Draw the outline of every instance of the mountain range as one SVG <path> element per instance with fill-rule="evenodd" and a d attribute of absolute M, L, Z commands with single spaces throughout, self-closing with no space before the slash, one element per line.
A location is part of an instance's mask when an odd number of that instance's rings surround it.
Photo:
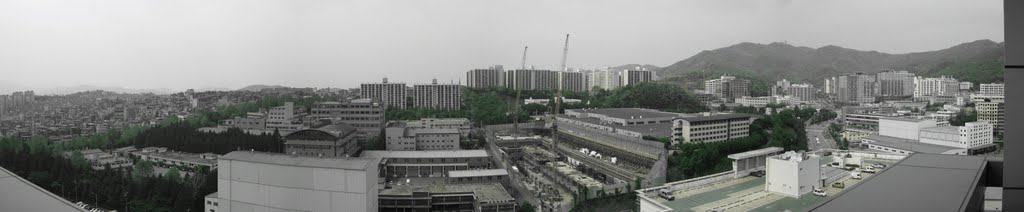
<path fill-rule="evenodd" d="M 905 70 L 914 73 L 919 76 L 932 77 L 944 75 L 976 83 L 1002 82 L 1005 43 L 988 40 L 978 40 L 957 45 L 941 50 L 900 54 L 892 54 L 875 51 L 856 50 L 832 45 L 816 48 L 794 46 L 783 43 L 760 44 L 747 42 L 713 50 L 707 50 L 656 71 L 663 81 L 677 82 L 691 88 L 701 88 L 703 80 L 715 78 L 724 73 L 753 80 L 752 91 L 773 81 L 785 79 L 795 82 L 806 82 L 821 86 L 825 77 L 859 73 L 872 74 L 886 69 Z"/>

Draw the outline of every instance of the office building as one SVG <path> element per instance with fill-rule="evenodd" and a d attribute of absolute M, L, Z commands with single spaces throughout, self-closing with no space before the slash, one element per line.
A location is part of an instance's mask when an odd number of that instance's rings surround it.
<path fill-rule="evenodd" d="M 413 86 L 413 102 L 414 107 L 435 109 L 442 110 L 458 110 L 461 108 L 463 96 L 462 91 L 462 86 L 455 84 L 438 84 L 435 78 L 431 84 L 418 84 Z"/>
<path fill-rule="evenodd" d="M 559 78 L 559 85 L 563 91 L 574 92 L 581 92 L 588 91 L 590 86 L 589 86 L 586 73 L 580 72 L 567 72 L 558 72 Z"/>
<path fill-rule="evenodd" d="M 360 87 L 361 96 L 364 98 L 368 98 L 380 103 L 386 107 L 392 107 L 402 109 L 406 108 L 407 104 L 407 97 L 408 89 L 404 83 L 390 83 L 386 77 L 381 83 L 363 83 Z"/>
<path fill-rule="evenodd" d="M 959 82 L 954 78 L 947 76 L 943 76 L 938 78 L 928 78 L 916 77 L 915 82 L 914 97 L 941 96 L 956 96 L 959 92 Z"/>
<path fill-rule="evenodd" d="M 906 71 L 884 70 L 881 72 L 877 73 L 876 77 L 878 96 L 885 97 L 908 97 L 913 96 L 915 87 L 914 82 L 915 74 Z"/>
<path fill-rule="evenodd" d="M 979 89 L 980 87 L 979 93 L 985 95 L 999 95 L 1001 96 L 1005 94 L 1005 84 L 1001 83 L 991 83 L 989 84 L 980 84 Z"/>
<path fill-rule="evenodd" d="M 351 125 L 357 129 L 357 138 L 361 143 L 372 137 L 380 137 L 385 125 L 385 117 L 386 107 L 379 103 L 370 99 L 355 99 L 347 102 L 317 102 L 312 105 L 310 117 L 313 119 L 330 119 Z"/>
<path fill-rule="evenodd" d="M 940 126 L 924 128 L 920 130 L 920 142 L 924 143 L 947 146 L 968 149 L 990 144 L 993 144 L 993 126 L 989 123 L 983 121 L 979 122 L 969 122 L 962 126 Z"/>
<path fill-rule="evenodd" d="M 342 123 L 333 123 L 316 128 L 293 131 L 283 135 L 285 142 L 285 152 L 290 154 L 314 156 L 329 157 L 347 157 L 352 155 L 359 150 L 356 137 L 356 128 L 348 124 Z"/>
<path fill-rule="evenodd" d="M 286 102 L 283 106 L 273 107 L 269 108 L 266 123 L 266 129 L 276 129 L 282 131 L 292 131 L 303 127 L 302 120 L 307 115 L 304 108 L 300 106 L 296 106 L 293 102 Z"/>
<path fill-rule="evenodd" d="M 835 84 L 834 86 L 837 100 L 841 102 L 854 103 L 871 103 L 876 101 L 875 94 L 876 78 L 869 75 L 865 75 L 861 73 L 856 74 L 836 77 Z"/>
<path fill-rule="evenodd" d="M 966 93 L 970 91 L 973 87 L 973 83 L 971 82 L 963 81 L 965 82 L 960 82 L 960 89 L 962 93 Z"/>
<path fill-rule="evenodd" d="M 774 86 L 773 87 L 773 95 L 783 96 L 784 95 L 788 95 L 789 88 L 792 86 L 791 82 L 785 79 L 783 79 L 779 81 L 776 81 Z"/>
<path fill-rule="evenodd" d="M 501 65 L 496 65 L 490 67 L 486 69 L 474 69 L 467 72 L 467 87 L 474 88 L 492 88 L 505 87 L 505 71 Z"/>
<path fill-rule="evenodd" d="M 782 154 L 769 157 L 766 164 L 765 186 L 765 190 L 771 192 L 778 193 L 789 197 L 798 198 L 802 195 L 809 193 L 816 188 L 822 188 L 820 169 L 820 158 L 802 153 L 798 153 L 793 151 L 789 151 Z"/>
<path fill-rule="evenodd" d="M 733 76 L 723 75 L 718 79 L 714 79 L 705 81 L 705 91 L 726 102 L 734 102 L 735 99 L 744 96 L 750 96 L 749 86 L 751 81 L 747 80 L 737 79 Z"/>
<path fill-rule="evenodd" d="M 672 136 L 674 141 L 686 143 L 713 142 L 717 142 L 746 137 L 749 136 L 749 129 L 750 125 L 756 118 L 750 115 L 744 114 L 718 114 L 712 115 L 709 114 L 700 116 L 676 118 L 673 122 L 673 132 Z"/>
<path fill-rule="evenodd" d="M 654 75 L 653 71 L 649 70 L 637 70 L 633 69 L 631 70 L 626 70 L 622 71 L 622 81 L 621 85 L 626 86 L 638 84 L 643 82 L 654 81 Z"/>
<path fill-rule="evenodd" d="M 793 84 L 788 87 L 787 94 L 791 96 L 797 101 L 812 101 L 816 99 L 817 89 L 813 85 L 805 83 L 800 84 Z"/>
<path fill-rule="evenodd" d="M 512 70 L 506 71 L 506 85 L 510 88 L 517 90 L 555 90 L 559 85 L 558 79 L 559 77 L 558 72 L 547 70 L 523 69 Z"/>
<path fill-rule="evenodd" d="M 1004 122 L 1005 114 L 1005 103 L 1004 96 L 988 96 L 981 95 L 977 96 L 972 96 L 972 101 L 974 102 L 977 113 L 977 121 L 985 121 L 993 125 L 993 131 L 997 134 L 1003 134 L 1005 130 Z"/>
<path fill-rule="evenodd" d="M 221 157 L 216 161 L 221 168 L 217 173 L 217 192 L 206 196 L 205 211 L 211 212 L 254 211 L 336 211 L 340 212 L 357 211 L 378 212 L 378 170 L 379 158 L 351 158 L 317 157 L 245 151 L 235 151 Z"/>
<path fill-rule="evenodd" d="M 462 137 L 468 137 L 470 132 L 472 128 L 472 123 L 469 119 L 465 118 L 424 118 L 417 120 L 413 120 L 403 121 L 406 123 L 406 127 L 413 128 L 438 129 L 456 129 L 460 133 Z"/>
<path fill-rule="evenodd" d="M 461 135 L 458 129 L 454 128 L 420 128 L 408 127 L 405 122 L 390 122 L 387 127 L 385 132 L 386 150 L 460 150 L 460 139 Z"/>
<path fill-rule="evenodd" d="M 766 107 L 771 104 L 780 104 L 779 97 L 774 96 L 752 97 L 748 96 L 744 96 L 739 98 L 735 99 L 735 103 L 739 104 L 743 106 L 750 106 L 757 107 L 761 108 Z"/>

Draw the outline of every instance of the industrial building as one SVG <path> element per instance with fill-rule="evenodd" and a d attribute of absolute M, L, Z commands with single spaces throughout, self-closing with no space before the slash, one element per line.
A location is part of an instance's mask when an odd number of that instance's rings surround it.
<path fill-rule="evenodd" d="M 984 121 L 979 122 L 969 122 L 962 126 L 941 126 L 924 128 L 920 130 L 920 142 L 924 143 L 954 147 L 968 149 L 993 144 L 993 125 Z"/>
<path fill-rule="evenodd" d="M 436 79 L 433 79 L 432 84 L 417 84 L 413 86 L 413 106 L 419 108 L 425 108 L 443 110 L 460 110 L 463 101 L 462 86 L 457 84 L 438 84 Z"/>
<path fill-rule="evenodd" d="M 337 211 L 341 212 L 354 211 L 378 211 L 378 196 L 379 186 L 376 176 L 380 158 L 350 158 L 318 157 L 245 151 L 235 151 L 220 157 L 217 163 L 221 169 L 217 173 L 217 192 L 206 196 L 205 211 L 214 212 L 249 211 Z"/>
<path fill-rule="evenodd" d="M 331 123 L 317 128 L 298 130 L 282 135 L 285 141 L 285 152 L 293 154 L 314 156 L 333 157 L 346 157 L 351 156 L 359 150 L 358 140 L 356 138 L 356 128 L 348 124 L 342 123 Z"/>
<path fill-rule="evenodd" d="M 933 120 L 923 119 L 916 119 L 892 117 L 880 117 L 877 119 L 878 123 L 878 134 L 888 136 L 913 140 L 918 140 L 919 138 L 920 131 L 925 128 L 937 126 L 937 122 Z"/>
<path fill-rule="evenodd" d="M 390 185 L 378 194 L 379 212 L 418 212 L 441 211 L 464 212 L 517 212 L 517 205 L 514 199 L 502 185 L 495 183 L 476 183 L 472 184 L 402 184 Z"/>
<path fill-rule="evenodd" d="M 383 78 L 382 83 L 362 83 L 360 87 L 361 96 L 364 98 L 368 98 L 380 103 L 385 107 L 392 107 L 402 109 L 407 108 L 407 97 L 408 89 L 405 83 L 394 83 L 388 82 L 388 78 Z"/>
<path fill-rule="evenodd" d="M 460 149 L 461 134 L 457 128 L 425 128 L 409 127 L 406 122 L 390 122 L 385 130 L 385 146 L 387 150 L 456 150 Z"/>
<path fill-rule="evenodd" d="M 379 165 L 381 170 L 378 176 L 380 179 L 390 180 L 402 178 L 431 178 L 448 177 L 449 171 L 460 170 L 483 169 L 492 169 L 492 161 L 486 150 L 445 150 L 423 151 L 388 151 L 363 151 L 360 157 L 367 158 L 378 158 L 382 159 Z"/>
<path fill-rule="evenodd" d="M 717 142 L 749 136 L 749 127 L 756 118 L 753 116 L 745 114 L 707 114 L 702 116 L 680 117 L 673 120 L 673 140 L 676 142 L 688 143 L 703 142 Z"/>
<path fill-rule="evenodd" d="M 317 102 L 312 105 L 310 117 L 313 119 L 329 119 L 333 121 L 349 124 L 357 129 L 357 138 L 361 143 L 372 137 L 379 137 L 385 126 L 385 119 L 386 107 L 378 102 L 365 98 L 363 99 L 356 99 L 345 102 Z"/>
<path fill-rule="evenodd" d="M 463 137 L 468 137 L 469 133 L 472 129 L 472 124 L 469 119 L 465 118 L 423 118 L 418 120 L 411 120 L 403 121 L 406 123 L 406 127 L 413 128 L 438 129 L 457 129 Z"/>
<path fill-rule="evenodd" d="M 629 108 L 608 108 L 604 109 L 582 109 L 566 110 L 565 114 L 558 115 L 557 128 L 553 139 L 557 142 L 553 151 L 565 155 L 567 161 L 575 165 L 580 163 L 587 169 L 591 169 L 604 179 L 602 183 L 613 186 L 631 182 L 638 178 L 642 179 L 644 187 L 653 186 L 664 182 L 667 164 L 667 154 L 663 143 L 655 141 L 644 140 L 642 136 L 665 137 L 671 137 L 671 121 L 682 115 L 649 109 Z"/>

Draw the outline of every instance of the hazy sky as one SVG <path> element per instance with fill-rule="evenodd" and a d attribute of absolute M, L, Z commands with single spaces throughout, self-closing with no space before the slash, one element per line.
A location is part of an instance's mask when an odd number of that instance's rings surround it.
<path fill-rule="evenodd" d="M 768 43 L 786 41 L 792 45 L 816 47 L 832 45 L 891 53 L 902 53 L 935 50 L 970 41 L 985 39 L 1004 41 L 1002 0 L 803 0 L 781 1 L 733 0 L 683 1 L 518 0 L 510 1 L 471 0 L 459 1 L 423 0 L 393 1 L 295 0 L 0 0 L 0 84 L 37 88 L 84 85 L 182 89 L 211 87 L 236 88 L 252 84 L 273 84 L 308 87 L 356 87 L 361 82 L 379 81 L 383 77 L 411 84 L 424 83 L 435 77 L 443 82 L 464 80 L 466 70 L 498 64 L 516 68 L 520 63 L 523 45 L 530 46 L 528 64 L 543 68 L 557 68 L 565 33 L 571 33 L 569 67 L 596 68 L 633 63 L 666 66 L 700 52 L 744 42 Z"/>

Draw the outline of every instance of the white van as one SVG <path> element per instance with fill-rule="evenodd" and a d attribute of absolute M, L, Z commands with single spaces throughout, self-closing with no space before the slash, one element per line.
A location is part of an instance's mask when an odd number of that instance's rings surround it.
<path fill-rule="evenodd" d="M 658 193 L 659 196 L 667 200 L 674 200 L 675 198 L 672 192 L 668 189 L 660 189 Z"/>

